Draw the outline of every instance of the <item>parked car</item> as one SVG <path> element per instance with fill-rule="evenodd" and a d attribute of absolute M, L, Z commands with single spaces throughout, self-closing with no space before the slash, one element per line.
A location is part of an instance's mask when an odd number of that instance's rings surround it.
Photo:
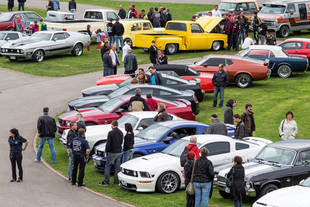
<path fill-rule="evenodd" d="M 157 190 L 162 193 L 172 193 L 181 188 L 184 188 L 184 178 L 182 174 L 183 168 L 180 164 L 180 156 L 184 149 L 189 143 L 190 135 L 171 144 L 160 153 L 153 154 L 134 159 L 121 165 L 121 171 L 118 175 L 121 187 L 139 192 L 153 192 Z M 215 167 L 232 162 L 234 156 L 239 155 L 243 156 L 245 160 L 249 160 L 255 157 L 258 151 L 266 145 L 266 143 L 270 143 L 270 141 L 264 139 L 251 137 L 243 140 L 238 140 L 222 135 L 196 135 L 198 148 L 207 147 L 208 151 L 208 159 L 210 159 Z"/>
<path fill-rule="evenodd" d="M 308 207 L 309 205 L 309 200 L 308 198 L 310 194 L 310 177 L 302 181 L 297 185 L 276 190 L 269 193 L 265 195 L 256 201 L 253 205 L 253 207 L 262 207 L 266 206 L 275 207 Z"/>
<path fill-rule="evenodd" d="M 302 180 L 310 176 L 310 139 L 293 139 L 295 140 L 282 141 L 269 144 L 260 151 L 253 161 L 243 164 L 245 171 L 246 192 L 248 197 L 261 197 L 270 192 L 281 188 L 296 185 Z M 230 191 L 226 184 L 227 176 L 231 166 L 219 171 L 216 184 L 221 195 L 226 198 L 229 197 Z"/>
<path fill-rule="evenodd" d="M 240 51 L 238 55 L 242 57 L 246 57 L 260 60 L 267 61 L 268 63 L 268 67 L 271 71 L 272 74 L 276 74 L 280 77 L 283 78 L 287 78 L 291 76 L 293 72 L 304 72 L 307 70 L 308 66 L 308 59 L 304 56 L 298 56 L 288 55 L 282 48 L 278 46 L 266 45 L 253 45 L 248 48 L 248 49 Z"/>
<path fill-rule="evenodd" d="M 25 40 L 29 38 L 30 37 L 22 33 L 14 31 L 0 31 L 0 49 L 1 47 L 1 46 L 8 43 L 9 42 L 10 42 L 22 39 Z"/>
<path fill-rule="evenodd" d="M 21 40 L 6 44 L 2 46 L 0 54 L 11 61 L 23 60 L 27 60 L 31 59 L 37 62 L 42 62 L 45 57 L 64 53 L 71 52 L 73 56 L 81 56 L 83 53 L 83 48 L 87 47 L 90 43 L 90 39 L 89 35 L 73 32 L 67 32 L 47 31 L 35 32 L 27 41 Z"/>
<path fill-rule="evenodd" d="M 0 31 L 7 30 L 13 31 L 14 30 L 13 23 L 18 15 L 24 26 L 24 30 L 27 32 L 29 26 L 36 20 L 39 22 L 40 18 L 43 18 L 34 12 L 30 11 L 16 11 L 14 12 L 5 12 L 0 14 Z"/>
<path fill-rule="evenodd" d="M 291 38 L 285 40 L 278 45 L 279 46 L 288 54 L 291 55 L 303 55 L 307 56 L 308 60 L 310 59 L 310 39 L 306 38 Z"/>
<path fill-rule="evenodd" d="M 75 111 L 72 111 L 61 114 L 58 118 L 58 131 L 60 135 L 65 129 L 68 129 L 71 122 L 76 122 L 77 118 L 76 117 L 77 113 L 81 113 L 85 122 L 87 126 L 91 125 L 110 124 L 113 120 L 117 120 L 128 112 L 128 107 L 129 101 L 131 97 L 130 95 L 123 95 L 111 99 L 105 103 L 98 107 L 86 108 Z M 195 116 L 192 111 L 190 102 L 186 100 L 182 99 L 174 100 L 176 101 L 171 101 L 155 97 L 152 97 L 159 103 L 164 103 L 166 107 L 167 112 L 188 120 L 195 120 Z"/>

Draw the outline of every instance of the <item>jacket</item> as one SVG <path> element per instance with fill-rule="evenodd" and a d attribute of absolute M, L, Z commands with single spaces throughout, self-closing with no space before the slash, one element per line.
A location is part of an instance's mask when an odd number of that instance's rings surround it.
<path fill-rule="evenodd" d="M 69 11 L 73 9 L 76 9 L 76 2 L 74 1 L 69 1 L 69 5 L 68 5 L 69 7 Z"/>
<path fill-rule="evenodd" d="M 55 119 L 47 115 L 42 115 L 44 116 L 40 116 L 37 122 L 37 128 L 39 135 L 39 137 L 47 137 L 54 138 L 56 130 L 57 130 L 56 125 Z"/>
<path fill-rule="evenodd" d="M 234 124 L 233 117 L 233 107 L 229 104 L 225 105 L 227 106 L 224 111 L 224 123 L 227 124 L 232 124 L 232 125 Z"/>
<path fill-rule="evenodd" d="M 157 58 L 157 64 L 161 65 L 166 64 L 168 64 L 168 57 L 166 56 L 161 57 Z"/>
<path fill-rule="evenodd" d="M 137 60 L 135 55 L 131 53 L 128 53 L 124 58 L 124 65 L 125 71 L 132 71 L 132 72 L 136 71 L 138 67 Z"/>
<path fill-rule="evenodd" d="M 279 127 L 279 134 L 282 140 L 285 140 L 294 139 L 298 131 L 297 122 L 296 124 L 295 120 L 291 120 L 289 123 L 286 118 L 285 120 L 282 120 Z"/>
<path fill-rule="evenodd" d="M 124 28 L 122 24 L 118 22 L 117 22 L 113 24 L 112 29 L 112 33 L 116 36 L 123 36 L 124 32 Z"/>
<path fill-rule="evenodd" d="M 194 168 L 194 171 L 193 182 L 199 183 L 203 183 L 212 182 L 214 177 L 214 170 L 212 162 L 205 157 L 199 157 L 196 161 Z"/>
<path fill-rule="evenodd" d="M 153 120 L 156 122 L 162 122 L 166 121 L 171 120 L 170 116 L 166 113 L 166 110 L 163 110 L 159 112 L 158 113 L 154 118 Z"/>
<path fill-rule="evenodd" d="M 71 143 L 70 148 L 71 150 L 72 148 L 72 152 L 73 156 L 84 156 L 86 155 L 86 151 L 90 149 L 88 142 L 85 138 L 86 137 L 82 137 L 78 136 L 74 138 Z"/>
<path fill-rule="evenodd" d="M 84 121 L 82 120 L 80 120 L 76 122 L 77 124 L 77 131 L 81 128 L 83 128 L 85 131 L 86 133 L 86 125 Z"/>
<path fill-rule="evenodd" d="M 119 58 L 116 52 L 111 49 L 109 54 L 111 58 L 112 62 L 112 64 L 114 67 L 120 65 Z"/>
<path fill-rule="evenodd" d="M 157 109 L 158 105 L 156 100 L 152 98 L 147 98 L 147 100 L 146 100 L 151 110 L 154 111 Z"/>
<path fill-rule="evenodd" d="M 193 144 L 188 144 L 186 148 L 189 150 L 193 145 L 195 145 L 190 151 L 194 152 L 196 157 L 194 158 L 197 159 L 200 157 L 199 151 L 199 147 L 198 149 L 197 145 Z"/>
<path fill-rule="evenodd" d="M 227 136 L 227 129 L 226 125 L 218 120 L 215 121 L 215 122 L 210 125 L 207 129 L 207 134 L 218 134 Z"/>
<path fill-rule="evenodd" d="M 67 138 L 66 147 L 69 148 L 70 148 L 70 146 L 74 138 L 76 138 L 78 136 L 76 131 L 73 131 L 71 128 L 68 133 Z"/>
<path fill-rule="evenodd" d="M 238 164 L 233 166 L 227 175 L 227 178 L 233 176 L 232 179 L 231 194 L 233 198 L 233 200 L 242 200 L 245 194 L 245 183 L 244 179 L 245 175 L 244 168 L 241 164 Z"/>
<path fill-rule="evenodd" d="M 156 84 L 154 85 L 161 85 L 162 81 L 162 77 L 160 73 L 156 72 L 152 74 L 151 75 L 148 79 L 147 82 L 152 84 L 152 80 L 151 82 L 153 75 L 155 78 L 155 82 Z"/>
<path fill-rule="evenodd" d="M 266 23 L 260 23 L 259 27 L 258 31 L 259 29 L 259 34 L 263 36 L 266 36 L 267 28 L 268 28 Z"/>
<path fill-rule="evenodd" d="M 159 12 L 154 12 L 152 15 L 152 19 L 153 27 L 160 27 L 161 23 L 160 25 L 160 18 L 161 16 Z"/>
<path fill-rule="evenodd" d="M 103 64 L 104 68 L 112 68 L 112 60 L 110 55 L 106 53 L 102 56 Z"/>
<path fill-rule="evenodd" d="M 122 131 L 117 128 L 113 128 L 108 134 L 106 146 L 105 151 L 107 153 L 121 153 L 122 151 L 123 138 L 123 134 Z"/>
<path fill-rule="evenodd" d="M 120 9 L 122 10 L 119 10 L 118 15 L 121 19 L 125 19 L 126 17 L 126 11 L 124 9 Z"/>
<path fill-rule="evenodd" d="M 189 183 L 191 178 L 193 163 L 195 161 L 191 160 L 187 160 L 184 166 L 185 183 L 185 188 Z"/>
<path fill-rule="evenodd" d="M 123 150 L 124 152 L 129 150 L 133 149 L 134 143 L 134 135 L 132 132 L 131 134 L 127 133 L 124 138 L 124 143 Z"/>
<path fill-rule="evenodd" d="M 149 48 L 150 58 L 151 63 L 156 64 L 157 56 L 157 51 L 158 51 L 157 47 L 153 46 L 152 46 Z"/>
<path fill-rule="evenodd" d="M 109 37 L 110 37 L 114 35 L 112 31 L 113 25 L 113 23 L 109 22 L 108 24 L 107 22 L 106 29 Z"/>
<path fill-rule="evenodd" d="M 143 109 L 139 111 L 149 111 L 149 107 L 147 103 L 144 98 L 143 99 L 140 95 L 136 95 L 130 98 L 128 106 L 129 106 L 129 109 L 131 112 L 132 108 L 131 110 L 132 106 L 132 103 L 137 101 L 138 102 L 142 102 L 143 106 Z"/>
<path fill-rule="evenodd" d="M 40 22 L 39 27 L 39 31 L 46 31 L 47 30 L 47 26 L 45 22 L 41 21 L 43 22 Z"/>
<path fill-rule="evenodd" d="M 214 86 L 219 87 L 226 87 L 228 85 L 228 81 L 229 81 L 227 72 L 224 70 L 220 73 L 219 71 L 215 72 L 214 76 L 213 74 L 212 82 Z"/>
<path fill-rule="evenodd" d="M 241 139 L 245 137 L 246 137 L 245 130 L 245 126 L 243 122 L 242 121 L 236 125 L 234 136 L 235 139 Z"/>
<path fill-rule="evenodd" d="M 254 113 L 252 112 L 244 112 L 241 117 L 241 119 L 244 123 L 245 127 L 245 132 L 246 136 L 251 135 L 254 130 L 255 132 L 255 124 Z"/>

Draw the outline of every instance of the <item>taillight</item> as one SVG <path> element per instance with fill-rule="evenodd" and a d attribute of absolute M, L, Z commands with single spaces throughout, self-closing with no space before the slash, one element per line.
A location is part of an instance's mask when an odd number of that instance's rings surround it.
<path fill-rule="evenodd" d="M 63 28 L 63 31 L 67 31 L 67 29 Z"/>
<path fill-rule="evenodd" d="M 194 99 L 195 103 L 198 103 L 198 100 L 196 96 L 194 96 Z"/>

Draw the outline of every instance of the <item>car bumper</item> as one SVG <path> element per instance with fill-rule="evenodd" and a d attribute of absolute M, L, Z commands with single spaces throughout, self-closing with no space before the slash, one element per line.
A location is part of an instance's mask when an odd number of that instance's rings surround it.
<path fill-rule="evenodd" d="M 215 181 L 214 183 L 217 187 L 218 189 L 227 193 L 230 193 L 230 188 L 226 186 L 226 183 L 218 181 Z M 255 189 L 249 188 L 251 189 L 246 188 L 246 195 L 249 197 L 256 197 L 256 193 Z"/>
<path fill-rule="evenodd" d="M 126 175 L 123 173 L 121 172 L 117 174 L 120 182 L 120 186 L 125 189 L 140 192 L 155 192 L 156 180 L 153 179 L 155 178 L 148 178 L 134 177 Z"/>
<path fill-rule="evenodd" d="M 19 59 L 31 59 L 32 57 L 32 53 L 28 53 L 30 54 L 26 53 L 22 54 L 14 53 L 2 53 L 0 54 L 6 58 L 8 58 L 12 60 Z"/>
<path fill-rule="evenodd" d="M 96 169 L 100 171 L 104 171 L 106 160 L 106 159 L 95 154 L 92 156 L 93 160 L 93 164 Z"/>

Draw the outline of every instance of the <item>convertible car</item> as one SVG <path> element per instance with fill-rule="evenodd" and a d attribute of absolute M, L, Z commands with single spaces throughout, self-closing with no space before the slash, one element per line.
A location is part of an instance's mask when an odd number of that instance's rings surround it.
<path fill-rule="evenodd" d="M 83 53 L 83 48 L 88 46 L 90 43 L 90 39 L 89 35 L 84 34 L 75 32 L 53 31 L 43 31 L 34 33 L 28 40 L 15 41 L 11 43 L 8 43 L 2 46 L 0 54 L 5 57 L 12 61 L 24 59 L 26 60 L 31 59 L 37 62 L 42 62 L 45 57 L 68 52 L 71 52 L 73 56 L 81 56 Z"/>
<path fill-rule="evenodd" d="M 10 42 L 23 39 L 24 40 L 28 39 L 30 37 L 22 33 L 14 31 L 0 31 L 0 49 L 1 47 L 1 46 Z"/>

